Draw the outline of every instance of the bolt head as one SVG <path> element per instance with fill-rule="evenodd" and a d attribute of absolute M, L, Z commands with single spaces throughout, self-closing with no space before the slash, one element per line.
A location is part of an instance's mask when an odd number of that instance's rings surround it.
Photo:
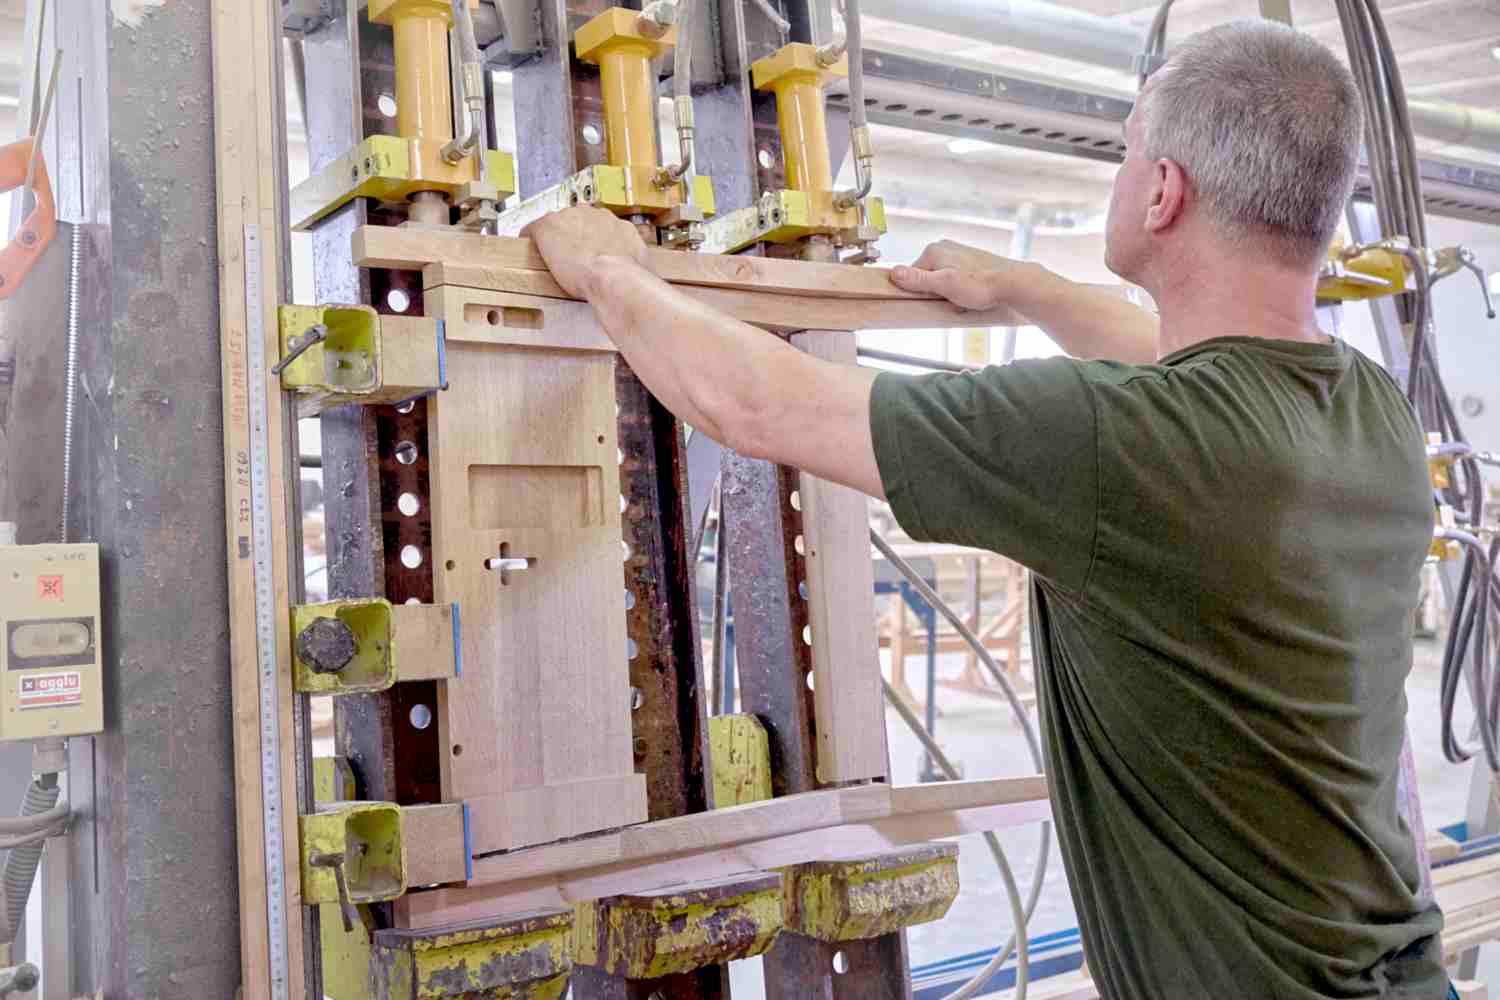
<path fill-rule="evenodd" d="M 21 237 L 22 244 L 29 247 L 33 245 L 37 242 L 37 235 L 33 232 L 28 230 L 22 232 Z"/>
<path fill-rule="evenodd" d="M 333 674 L 341 672 L 354 658 L 358 650 L 358 643 L 353 631 L 345 622 L 335 618 L 318 618 L 302 629 L 296 639 L 296 655 L 316 673 Z"/>

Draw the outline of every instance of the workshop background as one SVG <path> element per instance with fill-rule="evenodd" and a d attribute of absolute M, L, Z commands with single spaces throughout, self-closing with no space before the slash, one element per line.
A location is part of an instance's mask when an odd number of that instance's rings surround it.
<path fill-rule="evenodd" d="M 910 262 L 930 240 L 952 239 L 1002 254 L 1021 253 L 1068 277 L 1087 282 L 1117 283 L 1103 267 L 1103 223 L 1115 164 L 1073 155 L 928 132 L 887 123 L 910 110 L 891 100 L 872 109 L 879 168 L 874 193 L 884 199 L 891 232 L 880 243 L 884 263 Z M 1500 7 L 1463 0 L 1393 0 L 1383 6 L 1411 98 L 1449 101 L 1490 109 L 1500 107 Z M 866 45 L 1066 84 L 1130 100 L 1135 80 L 1127 74 L 945 32 L 942 0 L 867 4 Z M 1500 321 L 1485 319 L 1479 286 L 1463 274 L 1442 284 L 1434 302 L 1442 370 L 1475 448 L 1500 451 Z M 911 959 L 917 986 L 961 983 L 1001 945 L 1011 926 L 1004 890 L 977 836 L 964 841 L 962 894 L 945 920 L 910 930 Z M 954 685 L 938 688 L 937 739 L 972 779 L 1029 772 L 1021 732 L 1003 700 L 962 689 L 968 657 L 946 650 L 935 657 L 938 676 Z M 1464 823 L 1479 760 L 1461 766 L 1444 761 L 1438 743 L 1438 662 L 1443 635 L 1435 629 L 1417 639 L 1418 662 L 1409 686 L 1410 716 L 1424 814 L 1430 830 Z M 1032 926 L 1034 973 L 1077 967 L 1080 953 L 1062 866 L 1054 845 L 1045 891 Z M 950 362 L 1000 361 L 1007 342 L 1006 330 L 906 331 L 861 335 L 860 345 Z M 962 608 L 972 589 L 980 591 L 979 621 L 1000 616 L 1017 593 L 1002 560 L 985 560 L 982 583 L 967 565 L 934 565 L 941 590 Z M 0 142 L 15 137 L 22 68 L 23 0 L 0 0 Z M 1500 213 L 1490 222 L 1431 216 L 1432 244 L 1471 248 L 1500 293 Z M 904 645 L 904 672 L 911 687 L 920 691 L 927 669 L 922 624 L 891 610 L 900 597 L 886 596 L 881 630 L 885 668 L 892 674 L 892 645 Z M 1252 12 L 1233 0 L 1180 0 L 1173 9 L 1169 39 Z M 1339 25 L 1330 0 L 1293 0 L 1296 25 L 1343 54 Z M 889 725 L 893 781 L 916 782 L 924 765 L 921 748 L 893 713 Z M 0 803 L 18 800 L 28 775 L 29 746 L 0 744 Z M 1157 8 L 1134 0 L 1072 0 L 1064 5 L 1143 28 Z M 1039 830 L 1028 826 L 1001 835 L 1022 886 L 1029 884 Z M 1341 334 L 1372 357 L 1380 356 L 1368 308 L 1356 304 L 1343 309 Z M 289 80 L 289 176 L 293 185 L 308 175 L 305 135 Z M 1500 169 L 1498 152 L 1418 139 L 1423 153 Z M 311 237 L 299 233 L 293 238 L 294 288 L 300 301 L 312 301 Z M 514 148 L 508 72 L 494 80 L 501 148 Z M 1014 358 L 1043 357 L 1059 350 L 1034 327 L 1014 333 Z M 307 513 L 315 528 L 323 483 L 319 469 L 303 471 Z M 327 589 L 316 541 L 307 552 L 309 600 Z M 1500 947 L 1486 946 L 1477 978 L 1500 983 Z M 303 454 L 318 455 L 317 421 L 302 427 Z M 664 100 L 662 150 L 675 150 L 669 101 Z M 759 958 L 735 967 L 737 984 L 754 984 Z M 908 5 L 919 28 L 881 17 Z M 1030 667 L 1023 639 L 1017 641 L 1022 676 Z M 8 218 L 10 195 L 0 195 L 0 219 Z M 874 519 L 893 528 L 888 514 L 873 510 Z M 1447 621 L 1444 609 L 1435 608 L 1431 623 Z M 847 162 L 839 184 L 853 183 Z"/>

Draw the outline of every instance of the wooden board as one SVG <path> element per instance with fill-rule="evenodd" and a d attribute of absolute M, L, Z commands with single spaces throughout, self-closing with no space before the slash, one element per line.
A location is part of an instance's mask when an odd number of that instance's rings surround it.
<path fill-rule="evenodd" d="M 932 297 L 903 292 L 891 283 L 884 269 L 755 258 L 723 257 L 654 249 L 650 266 L 685 293 L 750 324 L 778 330 L 936 329 L 1019 325 L 1025 321 L 1010 309 L 967 311 Z M 362 227 L 353 236 L 352 253 L 358 266 L 423 270 L 425 288 L 448 284 L 550 298 L 569 299 L 544 267 L 528 241 L 463 233 L 392 227 Z M 739 261 L 756 261 L 745 268 Z"/>
<path fill-rule="evenodd" d="M 873 594 L 874 584 L 868 523 L 868 499 L 857 491 L 803 473 L 799 477 L 803 535 L 803 565 L 806 574 L 809 630 L 801 639 L 811 644 L 817 726 L 816 776 L 824 784 L 866 779 L 886 775 L 886 731 Z M 809 332 L 792 336 L 792 345 L 823 360 L 852 365 L 857 362 L 854 333 Z"/>
<path fill-rule="evenodd" d="M 645 781 L 633 771 L 622 559 L 623 553 L 613 354 L 526 346 L 451 337 L 447 347 L 449 388 L 430 398 L 428 451 L 433 519 L 432 550 L 435 603 L 460 605 L 463 674 L 439 685 L 438 712 L 443 800 L 470 801 L 474 852 L 509 850 L 645 820 Z M 485 568 L 487 559 L 503 555 L 530 560 L 528 568 L 502 573 Z M 447 321 L 450 299 L 428 300 L 428 316 Z"/>
<path fill-rule="evenodd" d="M 297 792 L 291 669 L 279 670 L 278 707 L 283 858 L 266 858 L 264 846 L 253 572 L 251 558 L 249 391 L 263 391 L 267 398 L 274 589 L 278 664 L 290 665 L 288 564 L 289 556 L 285 497 L 286 463 L 282 399 L 268 375 L 266 385 L 251 387 L 247 379 L 247 351 L 261 351 L 267 373 L 279 352 L 276 312 L 282 282 L 278 171 L 270 167 L 278 155 L 275 52 L 281 34 L 275 6 L 234 0 L 214 0 L 212 14 L 220 288 L 219 322 L 222 351 L 232 699 L 234 715 L 235 773 L 243 983 L 245 996 L 271 997 L 267 920 L 267 867 L 281 865 L 285 877 L 289 997 L 305 999 Z M 245 239 L 248 226 L 259 236 L 261 329 L 248 329 Z"/>
<path fill-rule="evenodd" d="M 746 256 L 721 256 L 648 248 L 648 266 L 656 275 L 671 283 L 770 293 L 830 298 L 932 301 L 935 296 L 904 291 L 890 282 L 888 269 Z M 417 270 L 429 263 L 442 262 L 476 273 L 521 270 L 547 272 L 546 264 L 529 239 L 478 235 L 466 232 L 368 226 L 355 231 L 352 251 L 359 266 Z"/>
<path fill-rule="evenodd" d="M 825 298 L 742 289 L 679 284 L 681 292 L 736 319 L 767 330 L 789 332 L 808 329 L 869 330 L 950 328 L 1021 323 L 1021 319 L 1010 311 L 967 312 L 938 300 Z M 479 269 L 458 264 L 436 263 L 424 268 L 424 284 L 428 290 L 446 285 L 485 289 L 572 302 L 548 272 L 522 269 Z"/>
<path fill-rule="evenodd" d="M 446 804 L 403 807 L 401 811 L 401 831 L 407 884 L 414 887 L 465 881 L 468 876 L 468 865 L 462 846 L 464 839 L 464 814 L 462 805 Z"/>
<path fill-rule="evenodd" d="M 903 845 L 1040 820 L 1048 815 L 1045 778 L 1035 777 L 932 784 L 908 793 L 879 784 L 807 793 L 643 825 L 620 833 L 478 859 L 468 887 L 409 894 L 397 902 L 397 922 L 404 926 L 430 927 L 467 919 L 491 918 L 539 906 L 557 906 L 620 893 L 645 891 L 685 881 L 781 867 L 789 864 L 883 852 Z"/>

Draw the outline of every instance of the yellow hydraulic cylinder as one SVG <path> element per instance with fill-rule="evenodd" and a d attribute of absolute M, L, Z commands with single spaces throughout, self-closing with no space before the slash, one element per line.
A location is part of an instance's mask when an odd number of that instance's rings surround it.
<path fill-rule="evenodd" d="M 675 42 L 675 28 L 654 37 L 642 24 L 639 12 L 616 7 L 596 16 L 577 31 L 575 41 L 579 60 L 599 65 L 605 115 L 608 161 L 612 166 L 657 169 L 660 165 L 656 121 L 655 80 L 651 62 L 665 53 Z"/>
<path fill-rule="evenodd" d="M 805 192 L 824 192 L 833 190 L 833 181 L 822 87 L 830 80 L 847 76 L 847 55 L 828 67 L 820 64 L 816 46 L 793 42 L 773 55 L 752 64 L 752 79 L 757 90 L 772 90 L 776 97 L 788 189 Z"/>
<path fill-rule="evenodd" d="M 451 86 L 448 57 L 448 34 L 452 24 L 451 5 L 445 0 L 369 0 L 370 21 L 392 25 L 394 39 L 398 135 L 402 137 L 447 142 L 453 138 Z"/>

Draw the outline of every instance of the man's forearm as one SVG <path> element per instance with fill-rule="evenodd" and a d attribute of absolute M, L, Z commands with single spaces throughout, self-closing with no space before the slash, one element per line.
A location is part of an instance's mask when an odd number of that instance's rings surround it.
<path fill-rule="evenodd" d="M 1135 364 L 1147 364 L 1156 361 L 1159 326 L 1154 316 L 1111 292 L 1070 281 L 1037 264 L 1024 282 L 1007 277 L 1004 300 L 1030 322 L 1041 329 L 1071 356 L 1086 359 L 1114 360 Z"/>
<path fill-rule="evenodd" d="M 719 313 L 676 290 L 634 262 L 616 259 L 602 263 L 587 287 L 587 296 L 604 328 L 634 371 L 663 405 L 699 431 L 744 454 L 794 466 L 875 496 L 882 495 L 868 425 L 869 390 L 874 376 L 865 369 L 830 364 L 801 353 L 774 336 Z"/>

